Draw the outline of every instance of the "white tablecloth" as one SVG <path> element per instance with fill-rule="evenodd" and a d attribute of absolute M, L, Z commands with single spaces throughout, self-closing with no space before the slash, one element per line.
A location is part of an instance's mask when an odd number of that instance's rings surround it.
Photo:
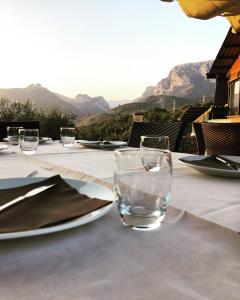
<path fill-rule="evenodd" d="M 200 174 L 181 163 L 178 158 L 186 154 L 173 153 L 174 172 L 171 204 L 165 224 L 158 230 L 146 233 L 133 231 L 121 226 L 117 212 L 115 208 L 107 215 L 95 222 L 75 229 L 46 236 L 0 242 L 0 299 L 105 299 L 222 299 L 239 300 L 240 290 L 240 237 L 240 195 L 239 180 L 213 177 Z M 0 178 L 25 176 L 35 169 L 39 170 L 39 176 L 48 176 L 59 173 L 66 177 L 98 182 L 109 186 L 112 181 L 114 152 L 108 151 L 84 149 L 77 145 L 74 149 L 65 149 L 59 143 L 40 145 L 36 156 L 25 157 L 16 147 L 0 153 Z"/>

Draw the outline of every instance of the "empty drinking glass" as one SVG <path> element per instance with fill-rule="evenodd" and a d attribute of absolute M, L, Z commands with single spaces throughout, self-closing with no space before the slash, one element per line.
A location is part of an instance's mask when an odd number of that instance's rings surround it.
<path fill-rule="evenodd" d="M 165 149 L 169 150 L 169 137 L 167 136 L 152 136 L 148 135 L 150 136 L 141 136 L 140 144 L 140 148 L 143 149 L 147 148 L 151 148 L 156 149 L 154 148 L 161 149 Z"/>
<path fill-rule="evenodd" d="M 35 154 L 38 146 L 39 144 L 39 130 L 37 129 L 19 129 L 19 134 L 20 148 L 22 152 L 28 155 Z"/>
<path fill-rule="evenodd" d="M 21 129 L 24 127 L 7 127 L 7 137 L 9 141 L 10 145 L 15 146 L 19 145 L 19 129 Z"/>
<path fill-rule="evenodd" d="M 61 127 L 60 130 L 60 134 L 62 142 L 64 147 L 69 147 L 73 146 L 75 139 L 75 128 L 69 127 Z"/>
<path fill-rule="evenodd" d="M 167 150 L 151 149 L 144 150 L 125 149 L 115 150 L 115 160 L 114 187 L 115 195 L 118 205 L 118 210 L 123 224 L 131 227 L 137 230 L 148 230 L 158 228 L 163 220 L 167 209 L 170 195 L 172 172 L 172 165 L 171 152 Z"/>

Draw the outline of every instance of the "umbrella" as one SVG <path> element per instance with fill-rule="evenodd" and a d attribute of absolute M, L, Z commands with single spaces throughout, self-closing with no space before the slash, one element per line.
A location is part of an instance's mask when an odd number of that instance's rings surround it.
<path fill-rule="evenodd" d="M 209 19 L 218 16 L 222 16 L 227 18 L 230 23 L 232 27 L 233 32 L 240 32 L 240 1 L 238 0 L 182 0 L 178 0 L 178 2 L 185 14 L 190 17 L 200 19 Z M 175 0 L 160 0 L 166 2 L 171 2 Z"/>

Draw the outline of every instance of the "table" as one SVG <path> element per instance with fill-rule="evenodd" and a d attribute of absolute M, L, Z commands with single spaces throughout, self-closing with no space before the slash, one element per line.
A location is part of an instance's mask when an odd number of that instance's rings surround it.
<path fill-rule="evenodd" d="M 237 118 L 240 123 L 240 115 L 230 115 L 225 117 L 228 119 L 232 119 L 232 120 L 236 119 L 237 121 Z"/>
<path fill-rule="evenodd" d="M 240 118 L 227 118 L 225 119 L 211 119 L 206 122 L 210 123 L 238 123 L 240 122 Z"/>
<path fill-rule="evenodd" d="M 0 299 L 8 300 L 13 299 L 69 299 L 73 300 L 78 299 L 183 299 L 239 299 L 240 291 L 240 237 L 240 197 L 239 180 L 206 176 L 189 168 L 177 159 L 187 154 L 173 153 L 173 185 L 171 204 L 165 224 L 158 230 L 146 233 L 134 231 L 121 226 L 116 207 L 107 215 L 93 223 L 63 232 L 37 237 L 16 240 L 0 241 Z M 35 169 L 39 169 L 39 176 L 48 176 L 58 173 L 65 177 L 97 182 L 110 187 L 112 183 L 114 152 L 108 151 L 87 149 L 77 146 L 71 149 L 64 148 L 57 142 L 39 146 L 38 153 L 33 156 L 24 156 L 16 147 L 0 153 L 0 178 L 25 176 Z"/>

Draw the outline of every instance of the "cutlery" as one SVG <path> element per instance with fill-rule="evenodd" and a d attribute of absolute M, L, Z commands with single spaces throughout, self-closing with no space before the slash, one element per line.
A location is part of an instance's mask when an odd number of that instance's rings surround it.
<path fill-rule="evenodd" d="M 215 158 L 219 161 L 220 161 L 230 168 L 231 169 L 236 171 L 240 171 L 240 168 L 232 161 L 224 157 L 220 156 L 217 156 L 216 154 Z"/>
<path fill-rule="evenodd" d="M 36 177 L 34 176 L 38 175 L 39 171 L 35 170 L 34 171 L 27 175 L 26 177 Z"/>
<path fill-rule="evenodd" d="M 45 190 L 50 188 L 56 185 L 56 182 L 55 184 L 47 185 L 38 187 L 30 191 L 25 194 L 14 199 L 10 201 L 5 204 L 0 206 L 0 212 L 1 212 L 13 205 L 26 199 L 42 192 Z"/>

